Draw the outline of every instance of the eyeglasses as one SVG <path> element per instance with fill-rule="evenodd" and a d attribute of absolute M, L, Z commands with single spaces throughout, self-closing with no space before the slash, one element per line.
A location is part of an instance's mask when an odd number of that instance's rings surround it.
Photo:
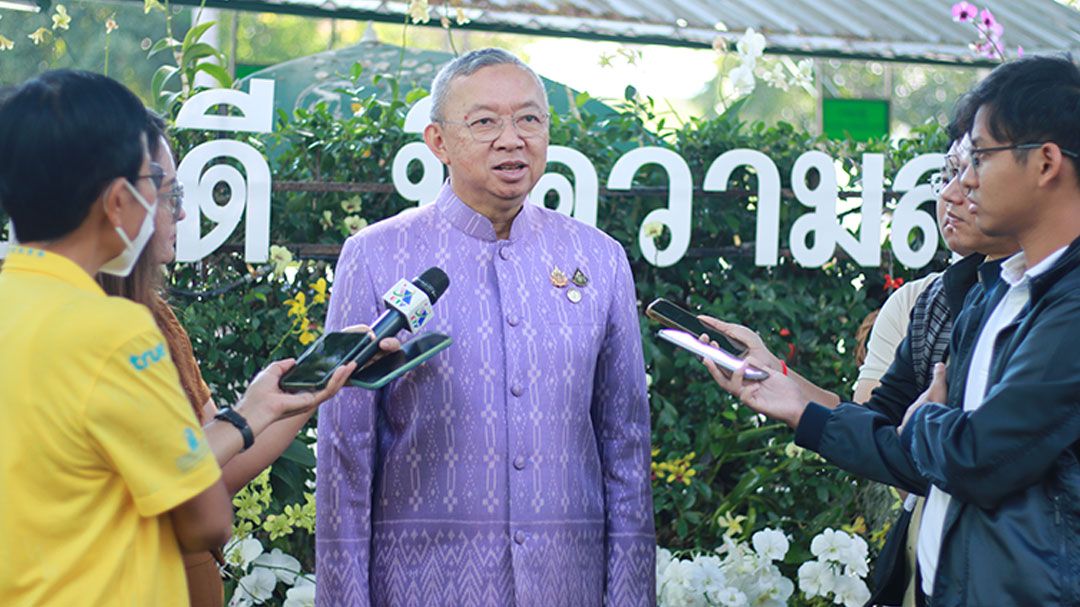
<path fill-rule="evenodd" d="M 183 200 L 184 192 L 183 188 L 179 183 L 175 183 L 168 191 L 159 195 L 159 199 L 164 201 L 169 212 L 172 220 L 175 223 L 180 221 L 183 210 Z"/>
<path fill-rule="evenodd" d="M 492 116 L 480 116 L 468 121 L 462 121 L 440 120 L 441 123 L 454 124 L 462 124 L 466 126 L 475 140 L 482 143 L 489 143 L 499 138 L 505 129 L 506 121 L 500 116 L 490 115 Z M 523 113 L 512 117 L 512 123 L 517 134 L 523 138 L 531 138 L 538 137 L 546 133 L 549 119 L 549 114 Z"/>
<path fill-rule="evenodd" d="M 981 164 L 980 155 L 984 155 L 999 151 L 1036 149 L 1053 142 L 1047 141 L 1035 143 L 1016 144 L 979 148 L 972 147 L 968 153 L 971 164 L 974 168 L 978 168 Z M 1080 158 L 1080 154 L 1076 152 L 1063 148 L 1059 147 L 1061 153 L 1074 159 Z"/>
<path fill-rule="evenodd" d="M 953 155 L 947 155 L 942 169 L 931 176 L 930 181 L 932 194 L 936 197 L 940 197 L 947 186 L 960 175 L 962 166 L 958 158 Z"/>
<path fill-rule="evenodd" d="M 163 167 L 157 163 L 151 162 L 149 165 L 149 169 L 150 173 L 145 175 L 137 175 L 135 180 L 150 179 L 155 189 L 156 190 L 160 189 L 165 179 L 165 172 Z"/>

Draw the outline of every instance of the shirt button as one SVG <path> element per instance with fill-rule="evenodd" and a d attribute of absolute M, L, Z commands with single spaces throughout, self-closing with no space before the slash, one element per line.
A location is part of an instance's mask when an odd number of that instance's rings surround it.
<path fill-rule="evenodd" d="M 515 457 L 513 461 L 513 466 L 519 471 L 524 469 L 526 464 L 524 456 L 520 456 Z"/>
<path fill-rule="evenodd" d="M 520 384 L 516 384 L 511 387 L 511 392 L 515 397 L 519 397 L 524 393 L 524 389 Z"/>
<path fill-rule="evenodd" d="M 509 247 L 502 247 L 499 252 L 500 257 L 504 260 L 509 260 L 511 255 Z"/>
<path fill-rule="evenodd" d="M 515 542 L 520 545 L 524 543 L 526 539 L 526 535 L 524 531 L 519 530 L 515 532 L 514 539 Z"/>
<path fill-rule="evenodd" d="M 510 326 L 515 327 L 520 324 L 520 318 L 514 315 L 510 315 L 507 319 Z"/>

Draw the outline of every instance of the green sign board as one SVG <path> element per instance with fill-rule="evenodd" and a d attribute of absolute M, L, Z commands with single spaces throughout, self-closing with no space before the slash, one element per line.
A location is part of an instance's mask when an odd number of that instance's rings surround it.
<path fill-rule="evenodd" d="M 235 79 L 238 80 L 245 78 L 267 67 L 266 65 L 236 64 L 235 69 Z"/>
<path fill-rule="evenodd" d="M 857 141 L 885 138 L 889 135 L 890 112 L 888 100 L 868 99 L 846 99 L 824 98 L 822 102 L 823 132 L 830 140 L 851 139 Z"/>

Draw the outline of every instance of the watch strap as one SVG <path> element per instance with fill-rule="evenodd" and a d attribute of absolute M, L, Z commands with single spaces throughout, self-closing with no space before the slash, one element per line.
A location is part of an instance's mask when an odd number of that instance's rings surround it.
<path fill-rule="evenodd" d="M 222 408 L 214 415 L 215 419 L 227 422 L 234 426 L 241 434 L 243 441 L 243 445 L 241 452 L 245 451 L 251 447 L 254 443 L 255 439 L 254 435 L 247 421 L 242 415 L 231 408 Z"/>

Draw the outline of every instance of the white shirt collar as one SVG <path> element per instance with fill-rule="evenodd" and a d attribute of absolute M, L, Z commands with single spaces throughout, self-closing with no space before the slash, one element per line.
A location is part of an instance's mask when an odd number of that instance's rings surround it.
<path fill-rule="evenodd" d="M 1033 267 L 1028 268 L 1026 257 L 1023 251 L 1017 253 L 1002 263 L 1001 272 L 1001 279 L 1014 288 L 1023 282 L 1028 281 L 1049 270 L 1063 254 L 1068 246 L 1063 246 L 1049 255 Z"/>

